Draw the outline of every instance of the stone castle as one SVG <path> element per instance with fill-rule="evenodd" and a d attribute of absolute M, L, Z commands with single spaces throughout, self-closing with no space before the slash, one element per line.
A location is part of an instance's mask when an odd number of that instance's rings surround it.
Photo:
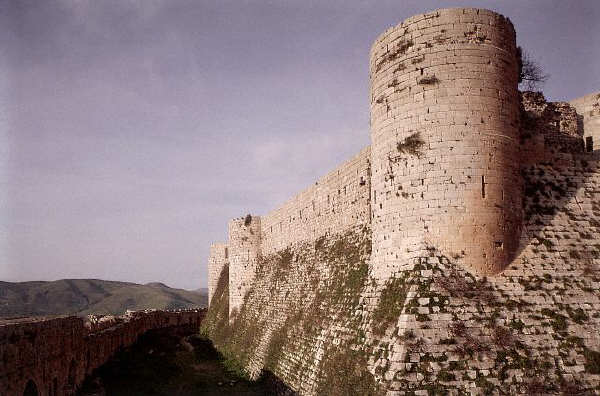
<path fill-rule="evenodd" d="M 382 34 L 374 43 L 370 57 L 371 145 L 269 214 L 243 217 L 229 221 L 229 241 L 211 245 L 208 267 L 210 309 L 176 312 L 150 311 L 86 323 L 78 317 L 0 321 L 0 395 L 73 395 L 89 373 L 148 330 L 166 327 L 200 329 L 229 360 L 254 379 L 266 370 L 282 380 L 281 395 L 526 394 L 599 394 L 600 385 L 600 92 L 570 102 L 548 103 L 540 93 L 518 91 L 519 62 L 514 27 L 508 19 L 492 11 L 471 8 L 438 10 L 410 18 Z"/>
<path fill-rule="evenodd" d="M 300 394 L 344 394 L 330 371 L 344 372 L 365 380 L 354 387 L 366 394 L 425 394 L 442 389 L 481 392 L 499 388 L 507 393 L 558 392 L 564 388 L 600 391 L 600 301 L 598 268 L 600 257 L 600 99 L 598 92 L 570 102 L 547 103 L 542 94 L 518 91 L 519 63 L 515 30 L 509 19 L 487 9 L 442 9 L 410 18 L 379 35 L 370 51 L 370 81 L 371 145 L 265 216 L 247 216 L 229 221 L 229 241 L 211 245 L 208 266 L 210 308 L 204 328 L 220 350 L 237 358 L 252 376 L 269 369 Z M 536 364 L 550 373 L 537 372 Z"/>

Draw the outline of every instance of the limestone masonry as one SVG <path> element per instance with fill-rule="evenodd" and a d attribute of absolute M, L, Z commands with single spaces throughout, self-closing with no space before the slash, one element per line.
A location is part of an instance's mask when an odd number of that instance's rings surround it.
<path fill-rule="evenodd" d="M 382 395 L 458 393 L 547 394 L 598 394 L 600 390 L 600 93 L 592 94 L 569 102 L 548 103 L 540 93 L 518 91 L 518 60 L 514 27 L 508 18 L 486 9 L 442 9 L 412 17 L 379 35 L 370 52 L 371 145 L 266 216 L 246 216 L 229 221 L 229 241 L 212 245 L 208 266 L 210 307 L 202 329 L 225 355 L 236 360 L 251 377 L 270 370 L 300 395 Z"/>
<path fill-rule="evenodd" d="M 140 335 L 151 329 L 175 326 L 190 326 L 197 330 L 207 310 L 189 310 L 185 311 L 147 311 L 131 312 L 119 317 L 89 317 L 90 321 L 84 323 L 82 318 L 73 316 L 50 319 L 27 318 L 16 320 L 0 320 L 0 395 L 5 396 L 41 395 L 48 396 L 74 395 L 86 377 L 103 364 L 118 350 L 134 343 Z"/>
<path fill-rule="evenodd" d="M 586 146 L 589 151 L 594 150 L 594 142 L 596 146 L 595 149 L 600 149 L 600 93 L 595 93 L 571 101 L 570 104 L 576 109 L 584 131 L 584 138 L 586 141 Z"/>

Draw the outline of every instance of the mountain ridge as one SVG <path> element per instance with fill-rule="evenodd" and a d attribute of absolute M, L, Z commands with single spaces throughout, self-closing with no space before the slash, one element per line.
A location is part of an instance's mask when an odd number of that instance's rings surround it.
<path fill-rule="evenodd" d="M 0 318 L 27 316 L 77 315 L 83 316 L 90 314 L 118 315 L 124 313 L 128 309 L 132 310 L 151 309 L 181 309 L 202 307 L 207 305 L 207 294 L 170 287 L 160 282 L 152 282 L 144 285 L 131 282 L 114 281 L 98 279 L 62 279 L 54 281 L 0 282 Z"/>

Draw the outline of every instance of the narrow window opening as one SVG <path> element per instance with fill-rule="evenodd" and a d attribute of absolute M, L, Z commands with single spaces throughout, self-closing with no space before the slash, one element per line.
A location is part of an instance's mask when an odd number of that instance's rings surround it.
<path fill-rule="evenodd" d="M 486 199 L 485 182 L 485 176 L 482 176 L 481 179 L 481 186 L 482 198 Z"/>
<path fill-rule="evenodd" d="M 226 246 L 224 253 L 225 253 L 225 257 L 227 260 L 228 256 L 228 248 Z"/>
<path fill-rule="evenodd" d="M 587 138 L 586 136 L 586 150 L 587 152 L 591 152 L 594 150 L 593 145 L 593 138 L 592 136 L 588 136 Z"/>
<path fill-rule="evenodd" d="M 503 248 L 503 241 L 495 241 L 494 244 L 495 248 L 499 250 L 502 250 Z"/>

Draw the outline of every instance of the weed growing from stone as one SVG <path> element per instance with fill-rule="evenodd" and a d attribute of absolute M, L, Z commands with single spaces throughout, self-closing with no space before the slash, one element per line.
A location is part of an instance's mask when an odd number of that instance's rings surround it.
<path fill-rule="evenodd" d="M 397 143 L 397 149 L 399 153 L 404 154 L 408 154 L 420 158 L 422 155 L 422 148 L 425 144 L 425 141 L 421 137 L 420 132 L 415 132 L 409 136 L 402 142 Z"/>

